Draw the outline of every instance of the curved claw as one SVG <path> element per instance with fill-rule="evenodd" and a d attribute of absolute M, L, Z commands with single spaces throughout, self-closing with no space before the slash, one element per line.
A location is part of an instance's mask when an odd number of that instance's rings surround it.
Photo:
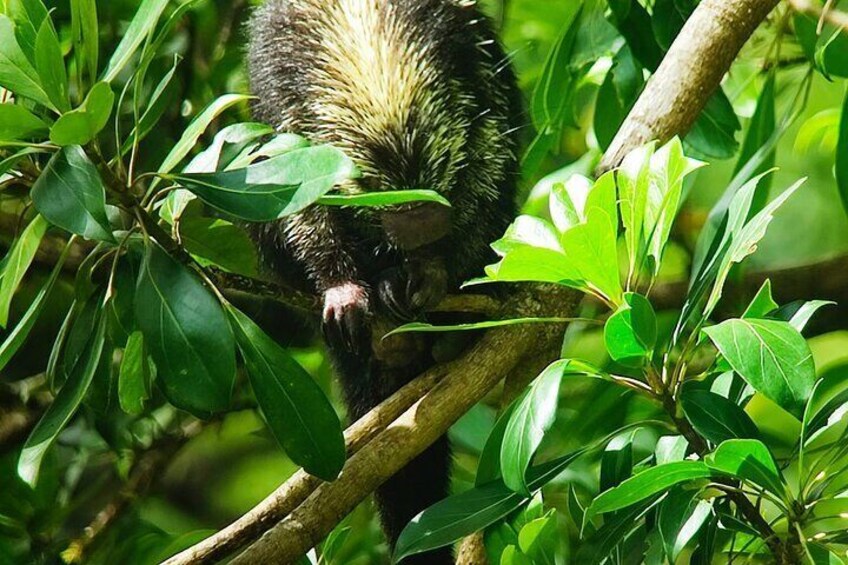
<path fill-rule="evenodd" d="M 361 351 L 368 345 L 370 336 L 369 325 L 370 309 L 367 291 L 363 286 L 353 282 L 349 282 L 328 289 L 324 294 L 323 318 L 322 329 L 325 339 L 328 343 L 354 353 Z"/>

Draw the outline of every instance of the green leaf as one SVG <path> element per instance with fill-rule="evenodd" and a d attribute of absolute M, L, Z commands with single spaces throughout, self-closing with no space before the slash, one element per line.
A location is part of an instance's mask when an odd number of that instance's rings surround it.
<path fill-rule="evenodd" d="M 523 554 L 519 548 L 514 545 L 507 545 L 504 549 L 499 561 L 499 565 L 534 565 L 534 561 L 524 554 Z"/>
<path fill-rule="evenodd" d="M 522 527 L 518 535 L 519 546 L 522 552 L 529 557 L 533 565 L 555 565 L 557 550 L 560 543 L 560 537 L 557 525 L 556 510 L 551 509 L 544 517 L 530 521 Z"/>
<path fill-rule="evenodd" d="M 200 260 L 201 264 L 213 264 L 228 271 L 247 276 L 257 276 L 259 260 L 255 245 L 243 229 L 225 220 L 220 219 L 189 215 L 181 219 L 179 223 L 180 240 L 187 251 Z"/>
<path fill-rule="evenodd" d="M 705 463 L 709 468 L 753 483 L 771 492 L 781 498 L 786 498 L 786 490 L 782 475 L 778 469 L 771 454 L 768 449 L 762 442 L 752 439 L 734 439 L 723 442 L 713 453 L 706 456 Z"/>
<path fill-rule="evenodd" d="M 107 124 L 111 115 L 114 102 L 114 94 L 109 84 L 105 82 L 99 82 L 92 87 L 85 100 L 80 107 L 61 116 L 51 128 L 50 138 L 53 143 L 60 146 L 85 145 L 94 139 L 97 135 Z"/>
<path fill-rule="evenodd" d="M 529 496 L 530 493 L 526 476 L 527 469 L 545 434 L 555 420 L 559 396 L 559 390 L 564 374 L 569 371 L 570 360 L 559 360 L 548 366 L 533 382 L 528 391 L 517 404 L 506 427 L 500 453 L 500 466 L 505 484 L 511 489 Z"/>
<path fill-rule="evenodd" d="M 363 207 L 389 206 L 417 202 L 433 202 L 446 206 L 450 206 L 449 201 L 439 193 L 431 190 L 400 190 L 398 191 L 390 191 L 355 194 L 335 194 L 323 196 L 318 200 L 318 204 L 336 206 Z"/>
<path fill-rule="evenodd" d="M 703 479 L 711 477 L 711 471 L 704 462 L 698 461 L 684 460 L 651 467 L 628 479 L 615 488 L 606 491 L 595 498 L 586 512 L 586 521 L 599 514 L 619 510 L 625 508 L 661 493 L 676 485 L 698 479 Z"/>
<path fill-rule="evenodd" d="M 582 544 L 575 558 L 575 563 L 604 563 L 609 555 L 617 550 L 622 542 L 642 527 L 642 520 L 660 501 L 655 499 L 638 504 L 605 517 L 603 525 Z M 584 521 L 584 532 L 588 528 L 588 524 Z"/>
<path fill-rule="evenodd" d="M 519 397 L 509 405 L 509 406 L 498 418 L 487 439 L 479 458 L 474 484 L 478 487 L 485 484 L 496 480 L 501 476 L 500 461 L 501 448 L 506 430 L 516 406 L 521 401 L 521 397 Z"/>
<path fill-rule="evenodd" d="M 113 53 L 103 74 L 103 81 L 111 83 L 129 62 L 144 40 L 154 29 L 162 13 L 168 4 L 170 0 L 142 0 L 129 26 L 125 32 L 121 41 Z"/>
<path fill-rule="evenodd" d="M 6 328 L 9 318 L 9 312 L 13 296 L 21 281 L 31 265 L 49 225 L 42 216 L 37 215 L 15 241 L 9 252 L 2 273 L 2 280 L 0 280 L 0 326 Z"/>
<path fill-rule="evenodd" d="M 815 381 L 815 367 L 809 347 L 801 334 L 785 321 L 749 319 L 732 319 L 704 330 L 733 369 L 754 388 L 791 413 L 800 416 Z"/>
<path fill-rule="evenodd" d="M 34 64 L 36 48 L 37 33 L 44 20 L 48 18 L 48 11 L 42 0 L 7 0 L 4 12 L 13 20 L 15 27 L 15 35 L 19 44 L 29 60 Z"/>
<path fill-rule="evenodd" d="M 181 172 L 188 173 L 197 173 L 214 172 L 222 170 L 236 168 L 229 166 L 243 150 L 257 147 L 259 138 L 273 134 L 275 129 L 265 124 L 250 122 L 229 125 L 217 133 L 209 147 L 197 154 Z"/>
<path fill-rule="evenodd" d="M 89 78 L 92 83 L 96 81 L 99 53 L 99 30 L 96 0 L 71 0 L 71 27 L 73 31 L 74 51 L 82 60 L 89 73 Z"/>
<path fill-rule="evenodd" d="M 676 563 L 678 557 L 686 546 L 697 534 L 711 513 L 712 503 L 698 499 L 699 490 L 687 490 L 679 487 L 671 490 L 668 495 L 659 505 L 657 521 L 657 528 L 661 536 L 665 553 L 670 563 Z"/>
<path fill-rule="evenodd" d="M 47 303 L 47 299 L 59 275 L 71 248 L 68 243 L 57 261 L 48 279 L 36 295 L 28 308 L 15 327 L 6 337 L 0 347 L 0 372 L 5 368 L 26 340 Z"/>
<path fill-rule="evenodd" d="M 45 169 L 33 185 L 31 196 L 36 209 L 52 224 L 88 239 L 114 242 L 105 207 L 105 187 L 95 166 L 80 146 L 70 146 L 62 149 L 53 156 Z"/>
<path fill-rule="evenodd" d="M 0 14 L 0 86 L 20 96 L 28 98 L 51 109 L 56 109 L 42 86 L 36 69 L 24 53 L 18 43 L 15 36 L 15 24 L 6 15 Z"/>
<path fill-rule="evenodd" d="M 651 174 L 650 161 L 655 149 L 655 144 L 651 143 L 635 149 L 625 156 L 616 174 L 619 202 L 629 265 L 628 282 L 632 281 L 634 276 L 638 274 L 638 259 L 643 253 L 645 215 L 651 181 Z"/>
<path fill-rule="evenodd" d="M 836 181 L 841 201 L 844 209 L 848 212 L 848 92 L 843 102 L 839 126 L 839 135 L 837 145 L 835 161 L 835 171 Z"/>
<path fill-rule="evenodd" d="M 667 51 L 689 17 L 697 5 L 698 0 L 656 0 L 653 7 L 651 24 L 653 29 L 654 35 L 658 43 L 663 50 Z"/>
<path fill-rule="evenodd" d="M 607 490 L 615 487 L 631 476 L 633 469 L 633 445 L 634 433 L 620 435 L 612 439 L 607 445 L 601 457 L 600 470 L 600 487 L 601 491 Z"/>
<path fill-rule="evenodd" d="M 580 277 L 580 273 L 575 270 L 567 257 L 563 252 L 537 247 L 525 246 L 512 248 L 500 262 L 486 267 L 485 271 L 488 278 L 480 282 L 496 281 L 501 282 L 545 282 L 561 284 L 584 289 L 584 285 L 577 281 Z"/>
<path fill-rule="evenodd" d="M 823 307 L 836 304 L 836 302 L 820 300 L 814 300 L 810 301 L 797 301 L 787 304 L 780 308 L 774 313 L 776 318 L 788 321 L 793 328 L 800 332 L 804 330 L 807 324 L 817 311 Z"/>
<path fill-rule="evenodd" d="M 56 438 L 73 416 L 90 387 L 95 372 L 99 364 L 105 340 L 105 317 L 101 316 L 87 346 L 82 360 L 77 365 L 59 392 L 26 441 L 19 457 L 17 468 L 18 475 L 31 486 L 35 487 L 43 457 Z"/>
<path fill-rule="evenodd" d="M 642 295 L 635 293 L 625 293 L 623 303 L 615 313 L 605 322 L 604 337 L 607 350 L 614 361 L 624 364 L 638 366 L 649 360 L 653 353 L 657 338 L 657 325 L 656 316 L 650 302 Z"/>
<path fill-rule="evenodd" d="M 767 278 L 741 317 L 744 319 L 757 318 L 764 318 L 770 313 L 777 309 L 779 306 L 773 299 L 770 280 Z"/>
<path fill-rule="evenodd" d="M 697 432 L 716 445 L 730 439 L 759 439 L 759 432 L 756 426 L 749 416 L 735 403 L 722 396 L 709 391 L 693 389 L 684 389 L 681 399 L 682 408 L 686 417 Z"/>
<path fill-rule="evenodd" d="M 517 325 L 540 323 L 570 323 L 576 321 L 584 321 L 589 322 L 589 319 L 566 318 L 516 318 L 514 319 L 498 320 L 463 324 L 449 325 L 433 325 L 428 323 L 418 322 L 412 322 L 399 327 L 386 334 L 384 337 L 402 333 L 437 333 L 459 331 L 472 331 Z"/>
<path fill-rule="evenodd" d="M 651 180 L 648 192 L 644 217 L 644 231 L 646 239 L 647 256 L 653 259 L 653 275 L 656 276 L 659 272 L 664 249 L 669 238 L 674 221 L 677 215 L 682 197 L 684 178 L 704 165 L 702 162 L 689 158 L 684 155 L 682 142 L 676 137 L 655 151 L 650 160 L 650 174 Z"/>
<path fill-rule="evenodd" d="M 337 184 L 354 176 L 357 172 L 352 161 L 339 150 L 327 145 L 295 150 L 242 169 L 217 173 L 197 173 L 166 175 L 188 189 L 211 206 L 236 217 L 250 221 L 270 221 L 301 211 L 327 193 Z"/>
<path fill-rule="evenodd" d="M 776 73 L 771 72 L 768 76 L 758 99 L 756 108 L 751 120 L 743 142 L 737 163 L 733 175 L 737 175 L 761 147 L 765 146 L 775 131 L 776 126 L 775 105 L 775 79 Z M 754 170 L 754 174 L 762 173 L 772 168 L 775 162 L 775 151 L 771 151 L 759 166 Z M 761 194 L 767 195 L 771 177 L 766 177 L 764 181 L 765 185 Z M 756 209 L 761 209 L 763 203 L 756 205 Z"/>
<path fill-rule="evenodd" d="M 138 122 L 124 141 L 121 147 L 121 155 L 125 155 L 131 150 L 136 139 L 140 141 L 146 137 L 158 123 L 172 101 L 172 96 L 168 95 L 173 91 L 172 86 L 179 59 L 175 57 L 173 65 L 156 86 L 148 99 L 148 103 Z"/>
<path fill-rule="evenodd" d="M 311 377 L 292 357 L 244 314 L 228 305 L 227 310 L 257 401 L 274 436 L 292 460 L 310 473 L 328 481 L 334 480 L 342 469 L 345 459 L 345 442 L 338 417 L 324 393 Z"/>
<path fill-rule="evenodd" d="M 720 160 L 732 157 L 738 149 L 739 145 L 735 138 L 735 134 L 741 127 L 732 105 L 723 91 L 719 89 L 708 101 L 704 109 L 690 131 L 686 136 L 684 141 L 695 155 L 703 157 L 708 160 Z"/>
<path fill-rule="evenodd" d="M 173 147 L 160 166 L 158 172 L 164 174 L 169 173 L 186 157 L 196 144 L 200 137 L 217 117 L 227 109 L 234 105 L 249 99 L 250 96 L 238 94 L 227 94 L 218 98 L 203 110 L 186 128 L 177 144 Z M 167 0 L 145 0 L 145 3 L 162 2 L 168 3 Z"/>
<path fill-rule="evenodd" d="M 119 372 L 118 387 L 119 402 L 122 409 L 129 414 L 137 415 L 143 411 L 145 401 L 149 396 L 149 384 L 150 380 L 149 367 L 144 348 L 143 334 L 137 330 L 129 336 L 121 361 Z"/>
<path fill-rule="evenodd" d="M 53 26 L 51 19 L 47 16 L 42 22 L 36 38 L 35 51 L 35 59 L 36 69 L 42 86 L 53 106 L 64 113 L 70 109 L 68 88 L 68 79 L 61 47 L 59 43 L 59 39 Z"/>
<path fill-rule="evenodd" d="M 804 443 L 821 428 L 827 424 L 829 419 L 844 405 L 848 402 L 848 381 L 845 377 L 845 372 L 840 365 L 825 372 L 817 382 L 805 409 L 803 418 L 801 439 Z"/>
<path fill-rule="evenodd" d="M 658 439 L 655 450 L 655 457 L 657 465 L 661 465 L 669 462 L 680 461 L 684 460 L 688 447 L 688 441 L 682 436 L 678 435 L 676 436 L 663 436 Z"/>
<path fill-rule="evenodd" d="M 399 536 L 395 550 L 394 561 L 399 561 L 405 557 L 449 545 L 468 535 L 482 530 L 518 509 L 527 500 L 524 496 L 513 491 L 501 481 L 494 481 L 447 498 L 430 507 L 420 514 L 407 525 Z M 527 484 L 532 490 L 536 490 L 557 476 L 572 462 L 588 450 L 583 448 L 577 451 L 533 468 L 528 475 L 533 478 Z"/>
<path fill-rule="evenodd" d="M 614 304 L 620 304 L 622 299 L 622 288 L 619 276 L 617 242 L 617 232 L 618 216 L 615 206 L 615 182 L 612 173 L 607 173 L 596 182 L 587 200 L 586 221 L 564 232 L 561 237 L 561 243 L 572 269 L 578 272 L 581 280 L 597 289 L 605 298 Z"/>
<path fill-rule="evenodd" d="M 4 103 L 0 105 L 0 142 L 9 141 L 15 141 L 31 139 L 38 136 L 47 131 L 48 127 L 46 123 L 19 104 Z"/>
<path fill-rule="evenodd" d="M 171 403 L 200 417 L 207 417 L 228 407 L 235 376 L 235 344 L 233 334 L 219 303 L 191 271 L 177 262 L 158 246 L 152 244 L 147 247 L 136 289 L 135 312 L 137 323 L 144 335 L 144 341 L 156 363 L 158 379 L 166 396 Z"/>
<path fill-rule="evenodd" d="M 569 5 L 569 12 L 564 20 L 564 26 L 551 50 L 547 56 L 541 76 L 533 92 L 530 109 L 533 122 L 537 130 L 541 132 L 550 126 L 563 120 L 564 110 L 567 106 L 568 97 L 563 94 L 569 89 L 573 79 L 569 63 L 573 54 L 574 46 L 583 8 L 582 2 Z"/>
<path fill-rule="evenodd" d="M 618 29 L 627 42 L 636 57 L 644 67 L 651 71 L 655 71 L 662 59 L 663 53 L 653 34 L 650 17 L 646 9 L 636 0 L 615 0 L 609 2 L 609 17 L 611 21 Z"/>
<path fill-rule="evenodd" d="M 756 250 L 758 242 L 764 237 L 768 227 L 774 217 L 775 212 L 807 179 L 802 179 L 791 186 L 773 200 L 751 219 L 746 221 L 757 186 L 761 176 L 753 179 L 739 190 L 731 202 L 728 212 L 728 224 L 720 248 L 725 251 L 717 254 L 713 262 L 717 264 L 715 282 L 704 311 L 706 317 L 712 312 L 721 297 L 724 284 L 734 263 L 739 263 Z"/>
<path fill-rule="evenodd" d="M 633 106 L 645 83 L 643 75 L 643 69 L 633 56 L 629 46 L 623 45 L 613 58 L 612 65 L 598 91 L 596 104 L 596 108 L 604 110 L 595 112 L 593 124 L 595 135 L 601 148 L 605 151 L 612 142 L 621 125 Z"/>

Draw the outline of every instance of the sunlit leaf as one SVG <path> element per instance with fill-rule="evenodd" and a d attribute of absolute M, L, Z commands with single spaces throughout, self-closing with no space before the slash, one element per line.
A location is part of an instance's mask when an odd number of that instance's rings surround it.
<path fill-rule="evenodd" d="M 633 476 L 614 488 L 606 491 L 597 496 L 587 510 L 587 519 L 599 514 L 622 509 L 664 492 L 673 486 L 694 480 L 709 478 L 712 473 L 705 463 L 698 461 L 684 460 L 651 467 Z"/>
<path fill-rule="evenodd" d="M 7 141 L 26 140 L 47 132 L 48 128 L 47 124 L 24 107 L 17 104 L 4 103 L 0 105 L 0 142 Z M 1 176 L 4 171 L 0 171 Z"/>
<path fill-rule="evenodd" d="M 612 359 L 619 363 L 637 366 L 650 359 L 657 341 L 657 325 L 656 316 L 650 302 L 642 295 L 635 293 L 624 293 L 624 301 L 617 311 L 605 323 L 604 335 L 606 347 Z"/>
<path fill-rule="evenodd" d="M 743 319 L 732 319 L 704 330 L 734 370 L 754 388 L 793 414 L 800 415 L 813 387 L 815 379 L 815 367 L 809 347 L 800 333 L 785 322 L 773 320 Z"/>
<path fill-rule="evenodd" d="M 753 483 L 770 491 L 781 498 L 786 497 L 786 490 L 782 476 L 771 454 L 766 446 L 758 440 L 750 439 L 732 439 L 724 442 L 712 453 L 706 456 L 705 462 L 709 468 Z"/>
<path fill-rule="evenodd" d="M 15 25 L 8 16 L 0 13 L 0 86 L 20 96 L 30 99 L 52 109 L 56 109 L 41 84 L 38 73 L 17 42 L 15 35 Z"/>
<path fill-rule="evenodd" d="M 150 379 L 149 368 L 144 348 L 143 334 L 137 330 L 130 335 L 123 353 L 119 370 L 118 387 L 118 395 L 121 408 L 129 414 L 140 414 L 144 406 L 144 402 L 149 396 L 149 385 Z"/>
<path fill-rule="evenodd" d="M 85 100 L 81 106 L 61 116 L 51 128 L 50 138 L 53 143 L 60 146 L 79 145 L 84 145 L 92 141 L 107 124 L 111 115 L 114 102 L 114 94 L 107 82 L 101 82 L 94 85 L 87 95 Z"/>
<path fill-rule="evenodd" d="M 390 206 L 416 202 L 433 202 L 446 206 L 450 206 L 449 202 L 443 195 L 431 190 L 401 190 L 355 194 L 333 194 L 322 196 L 317 202 L 322 205 L 360 207 Z"/>
<path fill-rule="evenodd" d="M 129 62 L 147 36 L 153 31 L 162 13 L 168 4 L 170 0 L 142 0 L 128 28 L 124 33 L 121 41 L 113 53 L 103 74 L 102 80 L 106 82 L 112 82 Z"/>

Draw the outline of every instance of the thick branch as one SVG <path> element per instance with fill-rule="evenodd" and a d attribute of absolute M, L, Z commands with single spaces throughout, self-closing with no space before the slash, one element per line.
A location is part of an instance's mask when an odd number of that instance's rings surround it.
<path fill-rule="evenodd" d="M 341 475 L 335 482 L 322 484 L 305 502 L 233 561 L 239 563 L 292 562 L 322 540 L 336 524 L 370 493 L 445 433 L 450 426 L 500 381 L 506 371 L 520 363 L 529 349 L 534 349 L 542 343 L 560 340 L 560 328 L 548 326 L 526 326 L 491 330 L 462 358 L 432 370 L 448 373 L 444 379 L 348 461 Z M 537 300 L 525 291 L 513 299 L 509 311 L 533 315 L 569 316 L 577 306 L 579 295 L 571 291 L 562 290 L 556 293 L 541 293 Z"/>
<path fill-rule="evenodd" d="M 779 0 L 702 0 L 688 20 L 626 119 L 599 165 L 599 171 L 604 172 L 616 167 L 627 153 L 637 147 L 653 140 L 664 142 L 676 135 L 683 135 L 690 129 L 743 46 L 753 32 L 777 4 Z"/>

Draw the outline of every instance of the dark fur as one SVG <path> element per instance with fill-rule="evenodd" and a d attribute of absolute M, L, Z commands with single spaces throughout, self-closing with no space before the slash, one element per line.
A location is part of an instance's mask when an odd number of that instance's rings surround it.
<path fill-rule="evenodd" d="M 267 264 L 286 280 L 309 288 L 325 297 L 324 332 L 344 389 L 352 418 L 361 416 L 403 384 L 433 364 L 429 339 L 418 336 L 379 341 L 386 329 L 420 313 L 465 279 L 482 274 L 482 267 L 493 260 L 488 244 L 501 235 L 515 213 L 516 142 L 515 125 L 519 115 L 518 92 L 513 75 L 486 21 L 476 9 L 456 0 L 380 0 L 381 11 L 390 3 L 407 36 L 427 46 L 425 62 L 434 77 L 428 87 L 438 92 L 438 104 L 422 108 L 413 105 L 399 123 L 381 124 L 378 136 L 373 129 L 341 126 L 320 112 L 324 93 L 313 84 L 309 70 L 325 64 L 320 36 L 333 26 L 327 8 L 345 0 L 269 0 L 255 14 L 250 24 L 249 72 L 252 91 L 256 95 L 255 118 L 304 135 L 316 143 L 334 143 L 349 152 L 363 172 L 363 177 L 342 191 L 430 188 L 443 192 L 452 204 L 452 228 L 445 238 L 416 249 L 402 249 L 382 230 L 379 211 L 313 207 L 287 221 L 258 228 L 256 235 Z M 385 531 L 392 546 L 403 527 L 417 513 L 445 496 L 448 482 L 449 455 L 446 440 L 442 439 L 379 489 L 376 496 Z M 452 561 L 447 551 L 420 558 L 421 563 L 435 564 Z M 362 124 L 371 126 L 367 108 L 361 112 Z M 410 221 L 408 229 L 413 230 L 429 224 Z M 332 293 L 339 287 L 363 292 Z M 361 98 L 352 97 L 348 103 L 355 106 Z"/>

